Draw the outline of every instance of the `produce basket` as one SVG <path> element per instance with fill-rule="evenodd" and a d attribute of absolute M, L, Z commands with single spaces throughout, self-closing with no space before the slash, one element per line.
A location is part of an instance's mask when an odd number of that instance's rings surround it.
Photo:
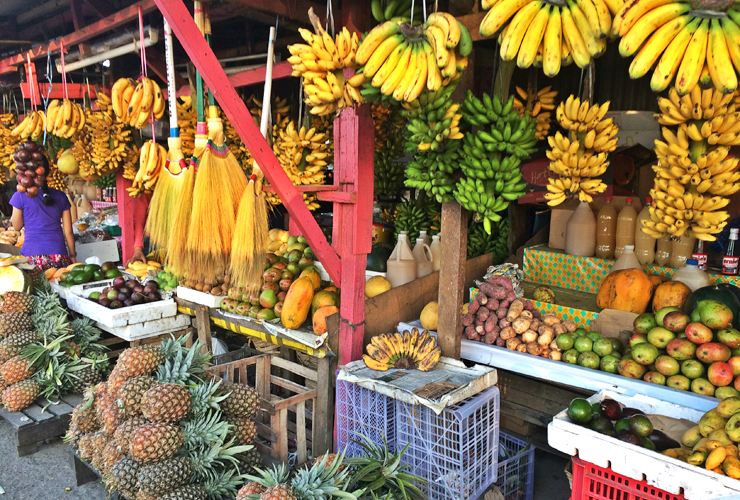
<path fill-rule="evenodd" d="M 740 481 L 713 472 L 617 439 L 597 432 L 572 422 L 565 409 L 555 417 L 548 427 L 548 439 L 549 445 L 560 451 L 579 458 L 604 469 L 610 469 L 615 473 L 637 481 L 644 481 L 649 485 L 673 495 L 682 494 L 692 500 L 706 500 L 733 495 L 740 495 Z M 642 395 L 626 396 L 610 391 L 602 391 L 587 399 L 592 403 L 599 402 L 606 398 L 614 399 L 623 405 L 644 411 L 647 415 L 654 414 L 684 419 L 698 423 L 704 412 Z M 574 498 L 590 498 L 586 496 L 574 496 Z M 597 499 L 618 497 L 596 497 Z"/>
<path fill-rule="evenodd" d="M 363 449 L 356 441 L 362 442 L 361 434 L 375 443 L 381 443 L 386 440 L 389 448 L 392 452 L 396 450 L 396 425 L 395 400 L 385 395 L 338 378 L 336 382 L 337 450 L 344 451 L 348 457 L 359 456 L 363 454 Z"/>

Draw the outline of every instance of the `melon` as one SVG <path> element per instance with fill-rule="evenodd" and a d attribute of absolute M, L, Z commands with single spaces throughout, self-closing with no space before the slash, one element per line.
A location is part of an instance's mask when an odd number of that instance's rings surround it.
<path fill-rule="evenodd" d="M 425 330 L 436 331 L 438 324 L 438 304 L 435 300 L 427 304 L 423 309 L 420 316 L 422 326 Z"/>

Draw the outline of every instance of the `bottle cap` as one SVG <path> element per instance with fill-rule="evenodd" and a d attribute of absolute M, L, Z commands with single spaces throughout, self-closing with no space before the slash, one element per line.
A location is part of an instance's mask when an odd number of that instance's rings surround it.
<path fill-rule="evenodd" d="M 740 231 L 740 229 L 736 228 L 731 228 L 730 231 L 730 235 L 738 236 L 738 234 Z"/>
<path fill-rule="evenodd" d="M 625 250 L 634 251 L 634 245 L 630 245 L 629 244 L 625 245 Z"/>
<path fill-rule="evenodd" d="M 606 197 L 605 199 L 607 202 L 611 202 L 612 201 L 612 197 Z"/>
<path fill-rule="evenodd" d="M 650 197 L 646 197 L 646 203 L 648 204 L 652 203 L 652 198 Z"/>
<path fill-rule="evenodd" d="M 627 198 L 626 201 L 627 203 L 631 203 L 633 202 L 633 198 Z"/>
<path fill-rule="evenodd" d="M 689 265 L 698 266 L 698 260 L 692 259 L 687 259 L 686 262 L 687 267 Z"/>

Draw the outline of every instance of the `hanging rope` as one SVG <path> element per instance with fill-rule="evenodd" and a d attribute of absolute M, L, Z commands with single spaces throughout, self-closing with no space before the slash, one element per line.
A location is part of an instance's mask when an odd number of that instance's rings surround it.
<path fill-rule="evenodd" d="M 329 22 L 331 19 L 331 30 L 332 36 L 335 36 L 335 29 L 334 22 L 333 9 L 331 0 L 327 0 L 326 28 L 325 29 L 328 33 L 329 29 Z"/>
<path fill-rule="evenodd" d="M 37 110 L 36 99 L 35 100 L 36 95 L 33 74 L 33 69 L 31 60 L 30 53 L 27 53 L 28 73 L 27 77 L 29 89 L 29 97 L 31 105 L 31 109 L 35 112 Z"/>
<path fill-rule="evenodd" d="M 67 81 L 67 76 L 65 66 L 65 55 L 66 51 L 65 51 L 63 39 L 60 42 L 61 59 L 62 77 L 62 86 L 63 94 L 65 99 L 69 99 L 68 94 Z"/>
<path fill-rule="evenodd" d="M 141 6 L 138 7 L 139 31 L 139 36 L 141 68 L 141 73 L 140 82 L 144 78 L 148 78 L 148 73 L 146 59 L 146 53 L 144 41 L 144 33 L 143 16 Z M 151 107 L 149 121 L 151 125 L 152 135 L 152 143 L 156 145 L 156 136 L 154 123 L 155 123 L 153 107 Z"/>

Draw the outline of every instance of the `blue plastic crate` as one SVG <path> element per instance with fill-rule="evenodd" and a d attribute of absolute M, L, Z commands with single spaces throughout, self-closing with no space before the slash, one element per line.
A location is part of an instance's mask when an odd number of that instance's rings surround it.
<path fill-rule="evenodd" d="M 531 445 L 525 450 L 527 446 L 526 442 L 501 432 L 499 436 L 499 458 L 496 485 L 501 491 L 506 500 L 533 500 L 535 448 Z"/>
<path fill-rule="evenodd" d="M 492 484 L 496 481 L 498 460 L 499 426 L 499 391 L 497 387 L 492 387 L 447 408 L 438 416 L 428 407 L 396 401 L 397 435 L 397 446 L 400 450 L 408 444 L 408 449 L 402 460 L 412 468 L 408 471 L 428 481 L 422 488 L 429 500 L 475 500 Z"/>
<path fill-rule="evenodd" d="M 364 454 L 361 447 L 353 441 L 360 441 L 358 434 L 362 434 L 377 444 L 382 444 L 384 436 L 388 442 L 389 448 L 393 453 L 396 446 L 396 433 L 395 400 L 384 395 L 343 380 L 337 380 L 336 387 L 337 441 L 337 450 L 346 450 L 346 457 L 362 456 Z"/>

